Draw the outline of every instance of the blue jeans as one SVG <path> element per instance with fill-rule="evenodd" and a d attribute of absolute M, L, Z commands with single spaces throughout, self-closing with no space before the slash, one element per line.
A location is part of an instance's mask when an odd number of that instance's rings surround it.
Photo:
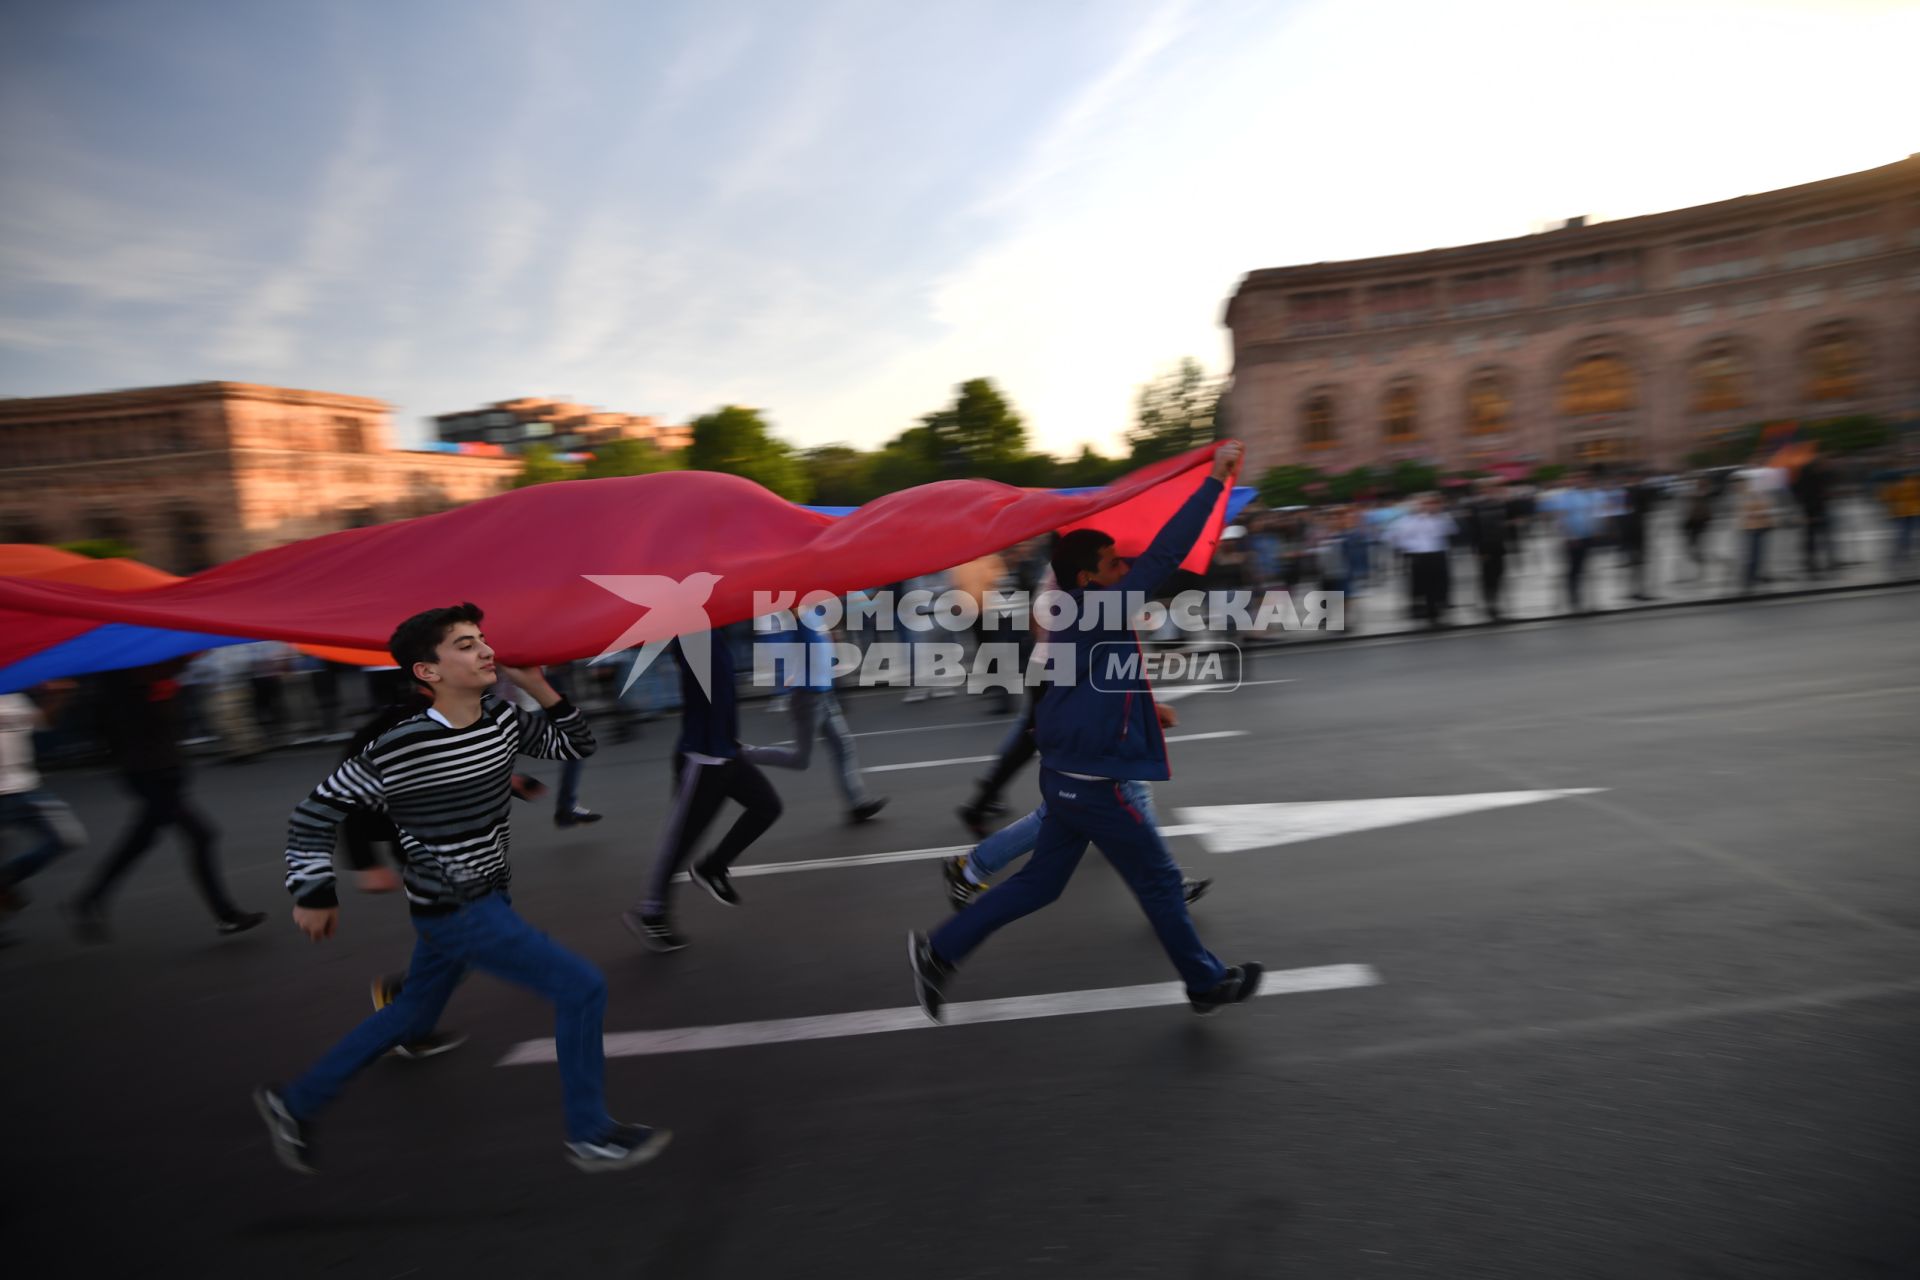
<path fill-rule="evenodd" d="M 607 998 L 605 979 L 592 963 L 560 947 L 516 915 L 505 895 L 494 893 L 444 916 L 415 916 L 416 945 L 400 996 L 357 1026 L 307 1072 L 281 1092 L 288 1109 L 297 1118 L 306 1121 L 332 1100 L 352 1076 L 399 1044 L 417 1040 L 435 1027 L 446 1003 L 469 969 L 476 969 L 536 991 L 555 1005 L 555 1038 L 564 1098 L 567 1139 L 594 1142 L 614 1127 L 604 1103 L 603 1016 Z"/>
<path fill-rule="evenodd" d="M 1041 806 L 981 842 L 969 856 L 967 872 L 978 883 L 989 882 L 1017 858 L 1035 849 L 1046 811 L 1044 801 Z M 1121 780 L 1117 783 L 1123 797 L 1150 822 L 1158 823 L 1153 804 L 1151 784 L 1143 781 Z"/>
<path fill-rule="evenodd" d="M 816 737 L 824 737 L 836 768 L 836 779 L 848 807 L 852 809 L 868 802 L 869 798 L 861 778 L 851 732 L 834 691 L 796 689 L 790 694 L 794 742 L 788 747 L 741 745 L 741 757 L 759 766 L 807 770 Z"/>
<path fill-rule="evenodd" d="M 1128 789 L 1139 784 L 1075 779 L 1043 767 L 1041 823 L 1032 857 L 1021 871 L 951 918 L 930 936 L 933 950 L 944 961 L 956 965 L 998 929 L 1053 902 L 1064 889 L 1090 842 L 1096 845 L 1134 893 L 1167 954 L 1191 993 L 1209 990 L 1225 978 L 1226 968 L 1201 943 L 1184 903 L 1181 872 L 1163 842 L 1152 815 L 1128 797 Z"/>
<path fill-rule="evenodd" d="M 27 849 L 0 865 L 0 889 L 18 883 L 39 871 L 56 857 L 79 847 L 85 838 L 84 830 L 65 803 L 46 791 L 37 789 L 0 795 L 0 829 L 19 827 L 27 831 L 32 841 Z"/>

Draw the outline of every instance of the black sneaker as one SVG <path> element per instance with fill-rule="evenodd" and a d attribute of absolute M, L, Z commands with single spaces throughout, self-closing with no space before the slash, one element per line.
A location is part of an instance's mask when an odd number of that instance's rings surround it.
<path fill-rule="evenodd" d="M 229 935 L 246 932 L 264 923 L 267 917 L 265 912 L 240 912 L 233 916 L 220 920 L 217 927 L 220 934 Z"/>
<path fill-rule="evenodd" d="M 1190 905 L 1196 902 L 1205 895 L 1213 882 L 1210 878 L 1201 878 L 1188 876 L 1182 878 L 1182 890 L 1185 903 Z"/>
<path fill-rule="evenodd" d="M 956 815 L 976 841 L 987 839 L 990 832 L 986 825 L 984 812 L 975 805 L 961 805 L 956 811 Z"/>
<path fill-rule="evenodd" d="M 706 889 L 717 901 L 728 906 L 739 906 L 741 898 L 733 887 L 727 870 L 723 868 L 710 868 L 697 861 L 689 869 L 689 875 L 693 882 Z"/>
<path fill-rule="evenodd" d="M 685 938 L 673 931 L 669 917 L 664 914 L 649 916 L 630 910 L 623 913 L 622 920 L 629 931 L 642 940 L 644 944 L 654 951 L 664 953 L 676 951 L 688 945 Z"/>
<path fill-rule="evenodd" d="M 954 911 L 962 910 L 987 891 L 990 886 L 973 881 L 965 872 L 969 854 L 942 861 L 942 873 L 950 903 Z"/>
<path fill-rule="evenodd" d="M 849 821 L 856 824 L 867 822 L 877 815 L 886 805 L 889 801 L 884 797 L 870 799 L 849 809 Z"/>
<path fill-rule="evenodd" d="M 623 1171 L 646 1163 L 661 1153 L 671 1142 L 671 1131 L 635 1125 L 616 1125 L 610 1133 L 595 1142 L 566 1142 L 569 1162 L 582 1171 L 591 1173 Z"/>
<path fill-rule="evenodd" d="M 443 1054 L 459 1047 L 466 1042 L 467 1037 L 464 1033 L 435 1030 L 413 1041 L 395 1046 L 390 1052 L 392 1056 L 407 1060 L 422 1060 Z"/>
<path fill-rule="evenodd" d="M 1210 1015 L 1226 1005 L 1240 1003 L 1252 998 L 1257 992 L 1265 969 L 1261 964 L 1249 962 L 1243 965 L 1229 968 L 1225 978 L 1214 987 L 1203 993 L 1189 993 L 1190 1007 L 1198 1015 Z"/>
<path fill-rule="evenodd" d="M 576 806 L 568 811 L 555 811 L 554 820 L 555 827 L 566 828 L 595 823 L 602 819 L 602 814 Z"/>
<path fill-rule="evenodd" d="M 296 1172 L 310 1174 L 319 1172 L 312 1163 L 307 1127 L 291 1115 L 277 1090 L 270 1086 L 261 1086 L 254 1091 L 253 1098 L 257 1110 L 266 1125 L 276 1155 L 283 1165 Z"/>
<path fill-rule="evenodd" d="M 945 1002 L 943 983 L 953 972 L 953 967 L 937 958 L 926 935 L 916 932 L 909 932 L 909 956 L 918 1003 L 931 1021 L 940 1022 L 942 1008 Z"/>

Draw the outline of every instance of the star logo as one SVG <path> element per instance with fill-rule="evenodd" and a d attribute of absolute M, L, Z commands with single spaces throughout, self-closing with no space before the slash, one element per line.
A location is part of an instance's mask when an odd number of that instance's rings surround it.
<path fill-rule="evenodd" d="M 596 664 L 640 643 L 640 649 L 621 688 L 623 695 L 675 637 L 705 632 L 713 627 L 706 606 L 722 576 L 700 571 L 679 580 L 662 575 L 582 575 L 588 581 L 646 611 L 593 660 Z M 708 645 L 683 646 L 682 655 L 701 690 L 710 697 L 711 660 Z"/>

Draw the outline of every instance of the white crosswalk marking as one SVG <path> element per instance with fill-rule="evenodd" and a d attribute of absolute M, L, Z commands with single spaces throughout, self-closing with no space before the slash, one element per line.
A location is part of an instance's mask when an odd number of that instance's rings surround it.
<path fill-rule="evenodd" d="M 936 1028 L 916 1006 L 789 1019 L 608 1034 L 603 1038 L 606 1057 L 644 1056 Z M 949 1004 L 944 1011 L 946 1024 L 954 1026 L 1184 1004 L 1188 997 L 1181 983 L 1163 983 Z M 1267 972 L 1257 996 L 1290 995 L 1379 985 L 1381 980 L 1374 968 L 1356 963 Z M 555 1062 L 556 1056 L 553 1040 L 524 1041 L 504 1056 L 497 1065 L 512 1066 Z"/>

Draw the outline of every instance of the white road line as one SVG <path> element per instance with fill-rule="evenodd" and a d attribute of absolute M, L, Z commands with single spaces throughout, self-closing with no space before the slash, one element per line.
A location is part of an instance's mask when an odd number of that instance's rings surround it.
<path fill-rule="evenodd" d="M 607 1034 L 603 1039 L 606 1057 L 643 1056 L 935 1028 L 917 1006 L 788 1019 Z M 1118 988 L 1100 989 L 951 1004 L 944 1011 L 947 1025 L 965 1025 L 1182 1004 L 1188 1000 L 1183 984 L 1170 982 Z M 1372 986 L 1382 981 L 1372 966 L 1348 964 L 1267 972 L 1258 996 L 1284 995 Z M 556 1056 L 553 1040 L 526 1041 L 509 1051 L 497 1064 L 502 1067 L 555 1062 Z"/>
<path fill-rule="evenodd" d="M 1227 684 L 1196 686 L 1187 686 L 1155 691 L 1155 701 L 1165 703 L 1175 702 L 1196 694 L 1234 692 L 1244 688 L 1278 685 L 1296 682 L 1295 678 L 1241 681 L 1238 685 Z"/>
<path fill-rule="evenodd" d="M 728 870 L 732 878 L 783 874 L 794 872 L 885 864 L 953 857 L 969 852 L 974 846 L 969 844 L 820 859 L 734 865 Z M 674 878 L 678 881 L 687 882 L 690 878 L 683 872 Z"/>
<path fill-rule="evenodd" d="M 875 773 L 968 764 L 988 763 L 998 759 L 996 754 L 863 767 L 862 773 Z M 1169 736 L 1164 740 L 1170 744 L 1176 743 L 1247 736 L 1248 731 L 1217 731 L 1215 732 Z"/>

